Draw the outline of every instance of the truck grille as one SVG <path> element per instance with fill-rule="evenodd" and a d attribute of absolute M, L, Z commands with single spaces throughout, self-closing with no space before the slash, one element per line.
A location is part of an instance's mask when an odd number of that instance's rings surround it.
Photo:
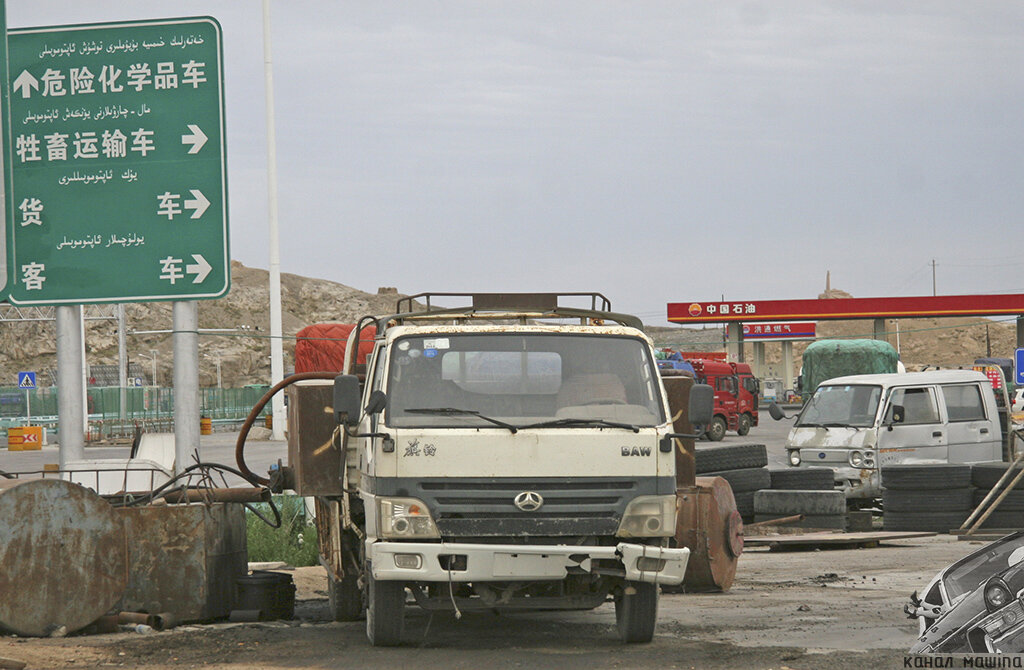
<path fill-rule="evenodd" d="M 656 493 L 656 477 L 646 481 L 608 478 L 580 479 L 459 479 L 416 480 L 407 490 L 410 496 L 420 498 L 430 509 L 441 535 L 445 537 L 485 537 L 614 535 L 626 506 L 635 496 Z M 543 497 L 543 504 L 536 511 L 522 511 L 513 504 L 516 496 L 529 490 Z"/>

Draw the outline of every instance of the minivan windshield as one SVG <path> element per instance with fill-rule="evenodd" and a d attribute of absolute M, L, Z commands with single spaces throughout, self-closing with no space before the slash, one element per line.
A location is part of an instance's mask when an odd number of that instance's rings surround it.
<path fill-rule="evenodd" d="M 562 428 L 589 425 L 628 427 L 660 425 L 665 419 L 654 364 L 647 343 L 635 337 L 605 335 L 530 333 L 447 333 L 439 335 L 401 337 L 392 344 L 384 388 L 388 399 L 384 422 L 391 427 L 467 427 Z"/>
<path fill-rule="evenodd" d="M 870 427 L 874 425 L 882 390 L 879 385 L 820 385 L 798 418 L 795 427 Z"/>

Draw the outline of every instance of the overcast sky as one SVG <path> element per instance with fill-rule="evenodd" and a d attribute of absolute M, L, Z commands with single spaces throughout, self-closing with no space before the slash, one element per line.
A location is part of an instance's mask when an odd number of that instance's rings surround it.
<path fill-rule="evenodd" d="M 822 292 L 829 269 L 833 285 L 858 297 L 931 295 L 933 258 L 939 294 L 1024 293 L 1020 256 L 1024 199 L 1024 4 L 1017 2 L 621 2 L 581 1 L 365 2 L 276 0 L 271 4 L 282 271 L 327 279 L 368 291 L 394 285 L 401 291 L 601 291 L 617 308 L 663 326 L 668 302 L 811 298 Z M 231 256 L 249 266 L 269 267 L 262 1 L 7 0 L 8 26 L 19 27 L 210 15 L 223 27 Z"/>

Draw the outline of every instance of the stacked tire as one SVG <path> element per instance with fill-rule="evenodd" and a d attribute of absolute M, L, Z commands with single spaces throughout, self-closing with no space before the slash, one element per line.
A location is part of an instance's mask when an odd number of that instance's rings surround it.
<path fill-rule="evenodd" d="M 949 463 L 928 464 L 898 464 L 881 467 L 883 527 L 887 531 L 924 531 L 945 533 L 957 528 L 966 520 L 974 506 L 974 489 L 972 485 L 972 469 L 970 465 Z"/>
<path fill-rule="evenodd" d="M 834 478 L 834 471 L 830 468 L 814 467 L 802 468 L 790 467 L 790 468 L 770 470 L 770 489 L 777 490 L 831 490 L 835 489 Z"/>
<path fill-rule="evenodd" d="M 1013 529 L 1024 529 L 1024 478 L 1006 496 L 980 527 L 984 528 Z M 972 484 L 976 487 L 973 500 L 974 506 L 979 505 L 1000 480 L 1011 464 L 1003 462 L 973 464 L 971 470 Z M 1004 492 L 1007 484 L 1019 474 L 1022 466 L 1017 466 L 999 489 Z"/>
<path fill-rule="evenodd" d="M 767 452 L 764 444 L 744 444 L 697 449 L 695 453 L 695 471 L 698 476 L 711 477 L 716 476 L 724 478 L 730 484 L 736 503 L 737 510 L 745 522 L 751 522 L 754 517 L 754 498 L 755 492 L 769 487 L 771 478 L 767 467 Z"/>
<path fill-rule="evenodd" d="M 792 527 L 811 529 L 846 529 L 846 501 L 844 493 L 829 486 L 830 490 L 813 490 L 783 489 L 758 491 L 754 497 L 755 523 L 799 515 L 805 516 L 802 520 L 785 524 L 787 528 Z"/>

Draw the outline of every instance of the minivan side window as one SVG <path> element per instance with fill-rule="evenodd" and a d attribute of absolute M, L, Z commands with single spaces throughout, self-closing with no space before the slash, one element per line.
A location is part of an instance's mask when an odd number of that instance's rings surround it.
<path fill-rule="evenodd" d="M 960 422 L 986 420 L 984 404 L 980 389 L 977 384 L 972 385 L 965 385 L 947 386 L 941 387 L 945 398 L 948 416 L 951 422 Z"/>
<path fill-rule="evenodd" d="M 925 387 L 919 388 L 900 388 L 893 391 L 891 399 L 891 405 L 903 405 L 905 412 L 904 425 L 937 423 L 939 419 L 935 398 L 930 388 Z"/>

